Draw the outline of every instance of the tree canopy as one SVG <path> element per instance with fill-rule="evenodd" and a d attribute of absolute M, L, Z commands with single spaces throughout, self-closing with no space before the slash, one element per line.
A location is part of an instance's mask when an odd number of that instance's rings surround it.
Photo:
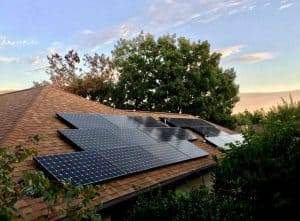
<path fill-rule="evenodd" d="M 115 47 L 113 54 L 114 63 L 115 67 L 120 74 L 118 83 L 116 87 L 117 95 L 114 99 L 117 107 L 134 109 L 138 110 L 179 112 L 199 115 L 204 118 L 220 122 L 220 120 L 229 115 L 234 105 L 238 100 L 237 94 L 238 88 L 234 81 L 236 76 L 233 69 L 223 70 L 220 66 L 221 53 L 211 52 L 209 43 L 207 41 L 201 42 L 193 42 L 184 37 L 179 37 L 168 35 L 155 39 L 153 35 L 141 33 L 138 37 L 130 40 L 120 40 Z"/>
<path fill-rule="evenodd" d="M 58 54 L 48 55 L 50 80 L 52 84 L 76 94 L 119 108 L 152 111 L 158 111 L 187 113 L 220 123 L 228 123 L 233 106 L 238 100 L 238 87 L 235 83 L 235 72 L 232 68 L 224 70 L 220 66 L 221 54 L 210 51 L 210 45 L 207 41 L 201 42 L 195 42 L 183 37 L 177 37 L 173 35 L 165 35 L 156 39 L 153 35 L 141 33 L 135 38 L 128 40 L 122 39 L 116 44 L 111 57 L 96 54 L 92 55 L 85 55 L 82 60 L 75 51 L 69 51 L 64 57 Z"/>

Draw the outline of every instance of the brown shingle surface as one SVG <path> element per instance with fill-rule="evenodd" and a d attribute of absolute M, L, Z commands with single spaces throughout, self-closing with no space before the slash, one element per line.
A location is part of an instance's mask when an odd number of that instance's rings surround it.
<path fill-rule="evenodd" d="M 24 113 L 38 95 L 41 90 L 41 88 L 35 88 L 37 89 L 26 90 L 12 93 L 4 94 L 0 95 L 0 120 L 1 124 L 0 129 L 0 143 L 1 145 L 1 141 L 10 130 L 14 127 L 18 120 Z"/>
<path fill-rule="evenodd" d="M 4 102 L 9 104 L 9 112 L 6 107 L 2 114 L 0 109 L 0 120 L 8 124 L 11 120 L 15 123 L 5 130 L 6 137 L 2 140 L 4 145 L 14 145 L 20 142 L 26 142 L 28 136 L 39 135 L 41 139 L 37 148 L 38 155 L 63 153 L 76 151 L 71 146 L 58 137 L 57 130 L 68 127 L 55 117 L 56 112 L 100 113 L 107 114 L 150 115 L 155 118 L 168 116 L 169 117 L 193 117 L 189 115 L 184 115 L 161 113 L 137 112 L 127 112 L 122 110 L 114 109 L 98 103 L 90 101 L 72 94 L 50 87 L 46 87 L 41 89 L 36 89 L 10 94 L 5 97 L 0 96 L 0 104 Z M 159 183 L 164 182 L 177 177 L 214 164 L 212 156 L 219 153 L 216 149 L 207 144 L 201 138 L 194 143 L 210 153 L 209 157 L 203 158 L 181 163 L 142 173 L 114 180 L 103 184 L 100 198 L 95 203 L 105 203 L 125 196 L 133 193 L 138 189 L 142 189 L 150 187 Z M 38 199 L 25 199 L 17 205 L 21 208 L 21 214 L 24 219 L 29 220 L 35 220 L 48 215 L 48 211 L 42 201 Z M 23 172 L 36 169 L 32 159 L 30 159 L 17 166 L 14 174 L 16 178 L 20 177 Z M 36 97 L 28 101 L 25 109 L 21 104 L 23 111 L 18 111 L 18 118 L 10 114 L 20 107 L 14 103 L 26 97 Z M 57 214 L 51 214 L 51 219 L 57 219 Z"/>

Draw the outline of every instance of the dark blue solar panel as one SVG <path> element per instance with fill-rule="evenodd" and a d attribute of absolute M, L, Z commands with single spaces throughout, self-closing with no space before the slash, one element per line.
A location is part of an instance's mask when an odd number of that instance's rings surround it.
<path fill-rule="evenodd" d="M 130 128 L 126 129 L 116 129 L 112 130 L 113 135 L 119 138 L 125 143 L 126 143 L 130 146 L 135 146 L 152 145 L 156 143 L 157 143 L 157 141 L 151 137 L 139 130 L 134 128 Z"/>
<path fill-rule="evenodd" d="M 158 143 L 154 145 L 144 146 L 143 145 L 143 149 L 147 150 L 150 153 L 162 161 L 165 165 L 179 162 L 183 161 L 188 160 L 191 158 L 185 154 L 184 154 L 169 144 L 165 142 L 163 143 Z"/>
<path fill-rule="evenodd" d="M 162 124 L 151 117 L 139 117 L 115 116 L 92 114 L 73 114 L 61 113 L 57 116 L 77 129 L 68 129 L 59 131 L 63 137 L 83 151 L 74 153 L 49 156 L 35 157 L 36 162 L 59 181 L 69 181 L 74 184 L 79 185 L 83 185 L 97 183 L 117 177 L 147 170 L 208 155 L 207 153 L 191 143 L 185 140 L 194 139 L 194 135 L 189 131 L 178 128 L 156 128 Z"/>
<path fill-rule="evenodd" d="M 175 127 L 155 128 L 147 127 L 149 128 L 144 128 L 141 130 L 148 134 L 155 139 L 161 142 L 175 141 L 178 140 L 194 140 L 198 138 L 193 134 L 193 133 L 186 129 L 178 128 L 180 127 Z"/>
<path fill-rule="evenodd" d="M 201 149 L 192 143 L 188 141 L 183 140 L 179 140 L 181 141 L 171 142 L 169 143 L 174 146 L 176 149 L 189 156 L 190 160 L 191 159 L 208 156 L 208 153 L 205 151 Z"/>
<path fill-rule="evenodd" d="M 112 128 L 118 127 L 104 118 L 103 115 L 95 114 L 85 114 L 65 113 L 57 113 L 57 116 L 73 127 L 76 128 L 84 129 L 89 128 L 104 128 L 109 130 Z"/>
<path fill-rule="evenodd" d="M 70 182 L 75 185 L 85 185 L 98 183 L 107 180 L 124 175 L 126 172 L 119 169 L 113 165 L 105 159 L 98 153 L 90 151 L 82 151 L 66 154 L 56 155 L 35 157 L 36 162 L 44 168 L 56 179 L 61 182 Z"/>
<path fill-rule="evenodd" d="M 193 119 L 175 118 L 169 118 L 171 119 L 166 119 L 167 123 L 171 125 L 176 127 L 189 128 L 198 133 L 204 136 L 218 136 L 221 132 L 221 130 L 220 130 L 213 125 L 201 119 Z"/>
<path fill-rule="evenodd" d="M 132 121 L 136 122 L 140 125 L 138 126 L 147 127 L 165 127 L 165 126 L 162 122 L 158 121 L 151 117 L 135 116 L 128 116 L 128 118 Z"/>
<path fill-rule="evenodd" d="M 193 126 L 189 128 L 193 129 L 192 130 L 204 136 L 208 137 L 213 136 L 217 136 L 221 134 L 223 132 L 215 127 L 211 126 Z"/>
<path fill-rule="evenodd" d="M 128 146 L 128 143 L 113 134 L 113 130 L 106 130 L 99 128 L 95 128 L 91 129 L 69 129 L 59 130 L 59 133 L 62 135 L 72 143 L 82 150 L 102 150 L 107 149 L 124 147 Z"/>
<path fill-rule="evenodd" d="M 167 121 L 166 122 L 171 125 L 177 127 L 182 127 L 189 128 L 193 126 L 212 126 L 211 124 L 201 119 L 197 119 L 181 118 L 169 118 L 165 120 Z"/>
<path fill-rule="evenodd" d="M 95 128 L 91 129 L 69 129 L 59 130 L 59 133 L 68 140 L 82 150 L 101 150 L 114 148 L 118 148 L 130 146 L 151 145 L 157 143 L 157 141 L 142 132 L 138 130 L 133 128 L 127 129 L 122 129 L 116 128 L 109 130 L 105 130 L 101 128 Z"/>
<path fill-rule="evenodd" d="M 152 155 L 152 154 L 145 150 L 140 147 L 135 146 L 131 146 L 131 147 L 124 148 L 112 149 L 104 151 L 101 151 L 101 155 L 106 159 L 113 164 L 118 168 L 123 171 L 126 171 L 128 174 L 142 171 L 157 167 L 164 165 L 164 163 L 156 157 Z"/>

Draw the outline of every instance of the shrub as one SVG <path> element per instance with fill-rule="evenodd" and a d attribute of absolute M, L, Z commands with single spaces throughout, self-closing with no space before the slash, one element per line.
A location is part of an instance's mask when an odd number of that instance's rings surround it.
<path fill-rule="evenodd" d="M 213 172 L 215 182 L 212 193 L 202 188 L 189 193 L 179 194 L 172 192 L 165 195 L 159 194 L 149 199 L 139 200 L 130 213 L 129 220 L 142 220 L 146 218 L 149 220 L 254 220 L 287 219 L 293 217 L 299 217 L 297 210 L 300 204 L 300 183 L 299 179 L 300 169 L 300 142 L 297 127 L 300 118 L 299 111 L 299 104 L 285 104 L 272 110 L 261 120 L 262 128 L 260 132 L 249 130 L 245 133 L 245 142 L 241 144 L 231 145 L 232 149 L 219 159 L 216 159 L 217 165 Z"/>

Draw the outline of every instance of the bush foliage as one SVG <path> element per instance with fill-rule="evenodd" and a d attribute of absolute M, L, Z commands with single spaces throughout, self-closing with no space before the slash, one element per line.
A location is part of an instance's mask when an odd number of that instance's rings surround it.
<path fill-rule="evenodd" d="M 146 199 L 140 199 L 129 213 L 128 220 L 269 220 L 288 219 L 294 217 L 299 217 L 298 210 L 300 203 L 300 182 L 299 178 L 300 170 L 300 143 L 297 123 L 300 118 L 299 112 L 300 108 L 299 104 L 294 103 L 290 104 L 286 103 L 269 112 L 261 122 L 262 126 L 262 130 L 258 133 L 250 130 L 245 133 L 246 139 L 244 143 L 237 145 L 232 145 L 232 149 L 217 160 L 217 166 L 213 172 L 214 178 L 214 186 L 212 191 L 208 191 L 202 187 L 189 193 L 179 194 L 175 192 L 170 192 L 166 194 L 160 193 Z"/>
<path fill-rule="evenodd" d="M 36 154 L 35 148 L 30 148 L 24 145 L 18 145 L 15 147 L 6 148 L 4 147 L 0 148 L 0 221 L 10 221 L 16 218 L 21 218 L 16 203 L 23 198 L 41 198 L 49 207 L 49 215 L 54 212 L 66 216 L 71 220 L 77 221 L 85 219 L 88 220 L 101 220 L 101 216 L 97 212 L 97 208 L 92 205 L 92 200 L 99 195 L 99 187 L 94 187 L 90 186 L 86 187 L 76 187 L 66 183 L 62 185 L 53 181 L 50 181 L 41 171 L 31 172 L 25 172 L 19 181 L 14 178 L 13 173 L 16 165 Z M 38 142 L 38 136 L 35 136 L 31 139 L 35 146 Z M 60 205 L 59 212 L 53 205 Z"/>

